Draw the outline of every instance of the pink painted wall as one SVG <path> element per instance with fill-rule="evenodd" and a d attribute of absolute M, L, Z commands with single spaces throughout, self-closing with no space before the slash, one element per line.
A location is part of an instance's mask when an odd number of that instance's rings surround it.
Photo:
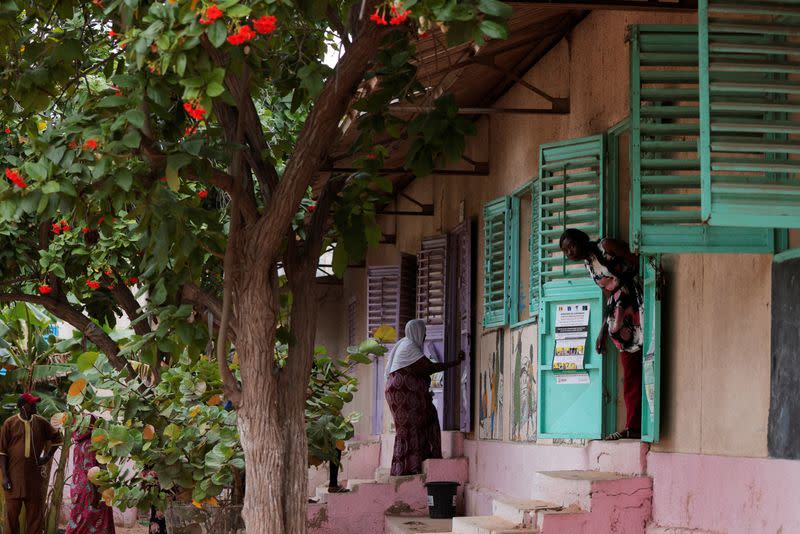
<path fill-rule="evenodd" d="M 705 455 L 651 452 L 648 456 L 648 473 L 653 479 L 653 521 L 656 526 L 705 532 L 733 534 L 800 533 L 800 461 L 728 457 Z"/>

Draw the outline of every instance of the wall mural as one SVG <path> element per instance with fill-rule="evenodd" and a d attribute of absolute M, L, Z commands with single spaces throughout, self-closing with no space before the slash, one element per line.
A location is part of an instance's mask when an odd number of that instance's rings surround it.
<path fill-rule="evenodd" d="M 493 332 L 483 336 L 481 342 L 481 355 L 490 355 L 481 358 L 481 369 L 479 377 L 479 419 L 480 423 L 479 434 L 479 439 L 486 439 L 499 440 L 503 439 L 503 398 L 504 382 L 503 378 L 504 360 L 504 333 L 501 328 Z"/>
<path fill-rule="evenodd" d="M 534 326 L 516 330 L 512 332 L 513 363 L 511 410 L 511 441 L 535 441 L 537 436 L 536 431 L 537 398 L 535 356 L 535 349 L 534 342 L 537 335 L 537 330 Z"/>

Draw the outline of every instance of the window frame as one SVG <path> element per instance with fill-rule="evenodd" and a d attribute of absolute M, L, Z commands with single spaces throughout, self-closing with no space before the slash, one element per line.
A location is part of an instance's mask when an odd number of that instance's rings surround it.
<path fill-rule="evenodd" d="M 506 260 L 510 263 L 510 298 L 509 321 L 511 330 L 538 322 L 539 313 L 538 292 L 538 227 L 537 184 L 535 176 L 523 185 L 516 189 L 510 194 L 511 230 L 509 253 Z M 520 283 L 522 274 L 520 271 L 521 235 L 520 205 L 525 194 L 530 194 L 531 200 L 530 233 L 527 245 L 528 254 L 530 258 L 528 272 L 529 285 L 528 290 L 528 305 L 529 317 L 520 321 L 519 312 Z"/>
<path fill-rule="evenodd" d="M 509 264 L 508 260 L 511 228 L 510 196 L 501 196 L 484 204 L 483 215 L 484 238 L 483 301 L 483 314 L 482 325 L 484 329 L 498 328 L 507 326 L 509 322 L 509 299 L 510 287 Z M 492 309 L 492 319 L 488 319 L 487 306 L 489 300 L 486 289 L 490 279 L 494 278 L 494 273 L 491 269 L 491 263 L 488 258 L 491 246 L 488 223 L 491 217 L 492 221 L 501 216 L 503 220 L 503 283 L 502 314 Z"/>

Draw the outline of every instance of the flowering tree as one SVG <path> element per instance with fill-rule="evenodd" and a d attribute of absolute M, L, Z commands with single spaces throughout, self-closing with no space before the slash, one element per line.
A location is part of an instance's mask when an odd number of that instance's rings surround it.
<path fill-rule="evenodd" d="M 0 166 L 6 179 L 0 183 L 0 302 L 25 301 L 38 304 L 76 328 L 118 369 L 131 375 L 145 367 L 156 376 L 173 353 L 198 356 L 213 333 L 226 398 L 234 403 L 247 469 L 244 517 L 249 532 L 305 532 L 305 393 L 312 362 L 316 319 L 314 281 L 321 249 L 335 243 L 334 266 L 338 274 L 380 237 L 374 215 L 392 184 L 378 172 L 388 152 L 380 140 L 406 137 L 411 143 L 405 166 L 417 175 L 428 173 L 439 156 L 459 156 L 471 126 L 457 116 L 452 98 L 442 97 L 432 111 L 407 122 L 389 112 L 391 102 L 413 100 L 422 93 L 413 63 L 415 42 L 439 27 L 452 42 L 504 37 L 509 8 L 496 0 L 345 0 L 281 1 L 12 0 L 0 3 Z M 347 149 L 357 173 L 335 174 L 322 172 L 337 147 Z M 132 321 L 132 335 L 111 337 L 105 327 L 124 314 Z M 231 372 L 227 357 L 231 343 L 238 350 L 241 381 Z M 359 129 L 352 145 L 340 147 L 344 127 Z M 287 359 L 275 359 L 277 338 L 289 344 Z M 333 68 L 322 60 L 334 48 L 342 48 Z M 290 313 L 281 315 L 281 298 L 291 295 Z M 278 267 L 286 271 L 285 287 L 279 282 Z"/>

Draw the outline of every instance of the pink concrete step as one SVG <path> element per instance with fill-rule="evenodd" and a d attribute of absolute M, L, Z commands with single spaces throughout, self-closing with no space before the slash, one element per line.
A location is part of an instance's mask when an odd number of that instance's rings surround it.
<path fill-rule="evenodd" d="M 614 473 L 594 471 L 559 471 L 538 473 L 535 482 L 535 496 L 547 495 L 548 499 L 563 507 L 561 511 L 550 510 L 544 511 L 537 516 L 537 526 L 542 534 L 581 534 L 591 532 L 613 532 L 617 534 L 644 534 L 646 525 L 652 514 L 652 479 L 640 476 L 627 476 Z"/>
<path fill-rule="evenodd" d="M 401 516 L 386 516 L 385 530 L 385 534 L 451 534 L 452 519 L 432 519 L 427 516 L 413 516 L 403 515 Z"/>
<path fill-rule="evenodd" d="M 527 528 L 521 527 L 513 522 L 493 515 L 493 516 L 454 517 L 452 521 L 452 530 L 453 534 L 538 534 L 537 530 L 533 528 Z"/>
<path fill-rule="evenodd" d="M 537 517 L 543 513 L 549 511 L 556 511 L 561 510 L 561 506 L 549 502 L 537 500 L 520 499 L 504 496 L 495 498 L 492 505 L 493 515 L 504 519 L 524 528 L 530 528 L 537 525 Z"/>
<path fill-rule="evenodd" d="M 327 494 L 325 503 L 308 504 L 308 516 L 309 534 L 382 534 L 386 524 L 385 515 L 408 514 L 422 516 L 428 512 L 426 481 L 454 481 L 460 483 L 458 503 L 463 502 L 463 486 L 468 479 L 468 460 L 464 458 L 427 460 L 424 465 L 424 474 L 400 477 L 389 477 L 388 481 L 383 483 L 372 480 L 350 481 L 351 492 L 345 493 Z"/>

